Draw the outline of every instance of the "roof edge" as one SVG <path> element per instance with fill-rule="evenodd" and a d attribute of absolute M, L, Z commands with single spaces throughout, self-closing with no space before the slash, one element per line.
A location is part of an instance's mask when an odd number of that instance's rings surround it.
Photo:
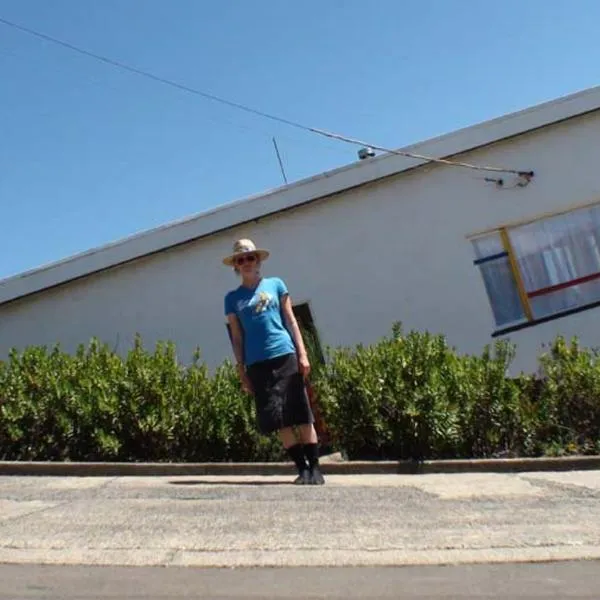
<path fill-rule="evenodd" d="M 147 230 L 31 270 L 0 280 L 0 304 L 79 278 L 221 231 L 232 228 L 243 223 L 270 215 L 380 179 L 413 169 L 429 161 L 387 153 L 363 161 L 359 161 L 280 187 L 213 208 L 206 211 Z M 399 149 L 401 151 L 442 158 L 464 153 L 492 143 L 600 109 L 600 85 L 445 134 Z M 517 165 L 502 165 L 506 168 L 517 168 Z M 525 170 L 531 165 L 518 165 Z"/>

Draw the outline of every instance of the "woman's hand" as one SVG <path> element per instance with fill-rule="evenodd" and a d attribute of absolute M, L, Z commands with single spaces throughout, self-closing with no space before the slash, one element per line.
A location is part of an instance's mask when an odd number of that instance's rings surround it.
<path fill-rule="evenodd" d="M 240 378 L 241 386 L 243 391 L 249 394 L 253 395 L 254 391 L 253 392 L 253 387 L 250 379 L 247 374 L 243 365 L 238 365 L 238 374 Z"/>
<path fill-rule="evenodd" d="M 244 375 L 241 380 L 242 388 L 243 391 L 253 396 L 254 392 L 254 391 L 250 380 L 248 376 Z"/>
<path fill-rule="evenodd" d="M 307 356 L 305 354 L 301 354 L 298 359 L 299 372 L 301 373 L 304 379 L 307 379 L 310 373 L 310 363 Z"/>

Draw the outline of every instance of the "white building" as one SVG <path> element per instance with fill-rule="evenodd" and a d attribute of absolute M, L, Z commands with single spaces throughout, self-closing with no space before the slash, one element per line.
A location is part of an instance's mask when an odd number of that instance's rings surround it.
<path fill-rule="evenodd" d="M 296 304 L 307 304 L 323 345 L 339 346 L 373 342 L 390 332 L 393 321 L 402 321 L 404 328 L 443 333 L 461 352 L 478 353 L 497 336 L 507 336 L 519 346 L 515 370 L 534 370 L 541 345 L 558 335 L 577 336 L 587 345 L 600 345 L 600 284 L 600 88 L 595 88 L 402 149 L 417 154 L 535 173 L 532 177 L 459 168 L 393 154 L 377 156 L 90 251 L 0 282 L 0 359 L 13 347 L 59 342 L 69 352 L 95 335 L 125 353 L 137 331 L 149 349 L 160 339 L 175 340 L 181 360 L 187 363 L 197 345 L 211 368 L 232 355 L 223 316 L 223 296 L 238 280 L 221 262 L 236 238 L 249 237 L 273 252 L 263 272 L 285 278 Z M 485 178 L 502 178 L 503 186 Z"/>

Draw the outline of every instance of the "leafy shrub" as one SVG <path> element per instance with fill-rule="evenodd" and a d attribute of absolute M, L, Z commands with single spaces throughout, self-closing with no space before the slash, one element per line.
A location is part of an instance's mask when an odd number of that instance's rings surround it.
<path fill-rule="evenodd" d="M 516 379 L 508 377 L 509 368 L 515 354 L 515 347 L 506 341 L 497 341 L 493 348 L 486 346 L 480 356 L 456 357 L 455 367 L 448 374 L 450 385 L 447 392 L 455 399 L 453 407 L 456 411 L 459 424 L 459 441 L 455 454 L 461 457 L 505 457 L 521 455 L 525 452 L 531 425 L 528 400 L 524 392 L 524 382 L 528 381 L 527 377 L 522 376 Z"/>
<path fill-rule="evenodd" d="M 540 379 L 537 388 L 537 425 L 536 450 L 541 453 L 552 454 L 571 454 L 575 453 L 592 454 L 600 453 L 600 353 L 595 349 L 582 348 L 576 337 L 568 344 L 563 336 L 559 336 L 540 357 Z"/>
<path fill-rule="evenodd" d="M 413 332 L 404 338 L 400 325 L 395 325 L 391 337 L 386 337 L 377 344 L 366 346 L 359 344 L 354 349 L 339 348 L 330 353 L 326 369 L 317 384 L 318 393 L 325 407 L 326 418 L 334 433 L 334 441 L 346 451 L 350 458 L 418 458 L 427 453 L 426 448 L 433 453 L 443 455 L 457 432 L 453 416 L 448 409 L 448 396 L 444 391 L 443 364 L 452 358 L 442 338 Z"/>
<path fill-rule="evenodd" d="M 352 458 L 416 459 L 535 456 L 542 454 L 565 452 L 600 453 L 600 362 L 598 353 L 572 346 L 569 350 L 564 341 L 558 338 L 550 353 L 540 358 L 542 369 L 540 377 L 522 374 L 515 378 L 508 375 L 515 353 L 515 346 L 503 340 L 485 348 L 480 356 L 461 356 L 448 346 L 444 337 L 414 331 L 404 336 L 400 325 L 396 324 L 391 335 L 371 346 L 358 345 L 354 348 L 339 348 L 329 352 L 329 361 L 317 387 L 337 444 Z"/>
<path fill-rule="evenodd" d="M 400 324 L 395 324 L 391 337 L 385 338 L 373 346 L 337 349 L 331 354 L 328 369 L 319 384 L 319 392 L 326 405 L 329 422 L 337 434 L 336 441 L 352 457 L 382 457 L 407 459 L 444 458 L 463 456 L 487 456 L 515 448 L 523 437 L 519 388 L 505 375 L 512 356 L 512 348 L 506 343 L 497 343 L 493 356 L 487 347 L 481 357 L 460 357 L 448 346 L 444 336 L 413 332 L 404 336 Z"/>
<path fill-rule="evenodd" d="M 311 380 L 332 439 L 332 448 L 342 450 L 352 459 L 412 459 L 531 456 L 550 454 L 600 454 L 600 353 L 559 337 L 540 357 L 539 374 L 508 376 L 516 347 L 500 340 L 477 356 L 459 355 L 441 335 L 411 331 L 405 334 L 397 323 L 390 334 L 375 344 L 329 349 L 323 361 L 315 338 L 304 332 L 313 370 Z M 0 362 L 0 460 L 150 461 L 273 461 L 287 458 L 275 436 L 263 437 L 257 432 L 254 398 L 242 393 L 234 366 L 227 360 L 211 374 L 196 351 L 191 364 L 183 366 L 171 342 L 158 342 L 152 352 L 145 350 L 138 335 L 129 353 L 122 358 L 94 338 L 71 355 L 56 347 L 29 347 L 20 352 L 12 350 L 5 362 Z"/>
<path fill-rule="evenodd" d="M 241 391 L 235 371 L 230 363 L 225 363 L 210 377 L 206 366 L 200 362 L 198 352 L 189 368 L 180 366 L 173 343 L 158 343 L 153 353 L 146 352 L 138 335 L 132 348 L 124 360 L 93 338 L 87 348 L 81 345 L 73 356 L 61 352 L 58 346 L 49 351 L 44 347 L 30 347 L 19 353 L 13 349 L 6 363 L 0 363 L 0 458 L 7 460 L 172 461 L 276 460 L 283 457 L 276 439 L 260 437 L 256 431 L 253 399 Z"/>

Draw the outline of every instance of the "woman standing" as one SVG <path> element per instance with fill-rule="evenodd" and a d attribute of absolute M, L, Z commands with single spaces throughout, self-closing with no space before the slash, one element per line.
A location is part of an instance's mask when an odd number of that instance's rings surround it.
<path fill-rule="evenodd" d="M 233 268 L 241 278 L 241 285 L 225 295 L 225 313 L 229 323 L 233 348 L 243 389 L 254 396 L 260 433 L 268 435 L 276 431 L 284 447 L 300 473 L 294 483 L 301 484 L 323 485 L 324 479 L 319 467 L 317 435 L 304 381 L 310 371 L 310 365 L 300 330 L 292 308 L 291 300 L 285 283 L 278 277 L 262 277 L 260 267 L 269 256 L 269 251 L 257 248 L 251 239 L 243 239 L 235 242 L 232 254 L 223 259 L 224 264 Z M 299 439 L 295 435 L 293 427 L 298 427 Z"/>

